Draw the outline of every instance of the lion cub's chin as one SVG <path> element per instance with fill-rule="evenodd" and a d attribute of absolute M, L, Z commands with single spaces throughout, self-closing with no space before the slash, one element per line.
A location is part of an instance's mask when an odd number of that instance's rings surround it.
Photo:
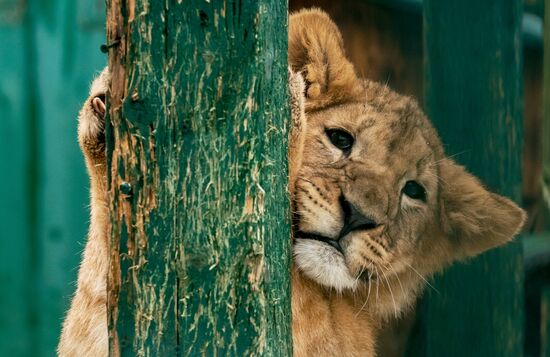
<path fill-rule="evenodd" d="M 298 267 L 306 276 L 322 286 L 333 288 L 339 292 L 346 290 L 356 290 L 359 279 L 353 277 L 346 265 L 343 255 L 334 248 L 323 242 L 310 239 L 304 239 L 296 238 L 293 250 L 295 263 Z"/>

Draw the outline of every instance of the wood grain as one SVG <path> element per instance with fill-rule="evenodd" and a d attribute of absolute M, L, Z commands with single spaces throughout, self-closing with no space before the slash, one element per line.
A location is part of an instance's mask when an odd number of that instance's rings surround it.
<path fill-rule="evenodd" d="M 110 329 L 112 333 L 111 354 L 146 356 L 199 355 L 291 355 L 290 310 L 290 234 L 287 192 L 287 133 L 290 117 L 287 88 L 287 5 L 281 0 L 263 0 L 255 2 L 161 2 L 150 0 L 111 0 L 107 32 L 112 42 L 119 38 L 122 42 L 111 53 L 112 82 L 110 124 L 107 128 L 112 222 L 111 235 L 113 255 L 110 279 Z M 113 344 L 116 331 L 120 345 Z"/>

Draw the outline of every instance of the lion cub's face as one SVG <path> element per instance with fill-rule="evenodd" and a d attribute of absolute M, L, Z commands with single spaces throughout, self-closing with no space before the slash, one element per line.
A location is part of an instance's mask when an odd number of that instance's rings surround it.
<path fill-rule="evenodd" d="M 414 265 L 415 252 L 427 229 L 436 220 L 438 207 L 438 177 L 437 162 L 439 154 L 432 147 L 440 143 L 424 125 L 422 117 L 409 113 L 408 117 L 400 117 L 398 112 L 384 111 L 367 103 L 354 103 L 338 106 L 309 115 L 302 165 L 295 182 L 294 208 L 296 213 L 296 227 L 295 258 L 298 265 L 305 273 L 320 283 L 340 289 L 353 288 L 361 281 L 380 278 L 384 274 L 393 274 Z"/>
<path fill-rule="evenodd" d="M 351 64 L 345 57 L 340 33 L 328 16 L 318 10 L 305 10 L 291 16 L 289 26 L 289 61 L 292 71 L 302 73 L 306 85 L 304 92 L 306 127 L 300 168 L 291 171 L 294 223 L 294 262 L 303 273 L 318 283 L 339 290 L 354 289 L 365 282 L 414 271 L 417 275 L 429 275 L 455 260 L 475 255 L 511 240 L 521 227 L 525 214 L 513 202 L 486 190 L 478 180 L 445 156 L 437 133 L 413 100 L 395 93 L 384 86 L 357 78 Z M 290 159 L 301 151 L 290 148 Z"/>

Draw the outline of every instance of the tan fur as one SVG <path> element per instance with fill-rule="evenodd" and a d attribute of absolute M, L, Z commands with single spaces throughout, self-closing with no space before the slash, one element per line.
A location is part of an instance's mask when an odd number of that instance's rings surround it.
<path fill-rule="evenodd" d="M 520 228 L 525 218 L 524 212 L 508 199 L 489 192 L 472 176 L 445 156 L 438 136 L 415 102 L 379 84 L 358 78 L 351 63 L 346 59 L 340 33 L 328 16 L 315 8 L 291 15 L 289 26 L 289 80 L 293 122 L 289 148 L 289 187 L 295 212 L 293 284 L 292 299 L 294 355 L 299 356 L 374 356 L 377 332 L 386 319 L 403 311 L 413 303 L 425 284 L 425 279 L 458 259 L 464 259 L 510 241 Z M 108 347 L 105 284 L 108 264 L 106 183 L 102 117 L 91 105 L 94 98 L 105 93 L 108 87 L 108 75 L 105 70 L 95 83 L 80 115 L 79 138 L 91 179 L 92 199 L 92 215 L 88 240 L 79 274 L 77 290 L 63 327 L 59 350 L 60 356 L 106 356 Z M 340 201 L 342 196 L 360 212 L 378 222 L 377 228 L 353 231 L 341 237 L 337 236 L 344 223 L 344 213 Z M 343 129 L 354 136 L 355 144 L 347 157 L 329 141 L 325 129 Z M 400 194 L 406 180 L 416 180 L 426 188 L 427 202 L 417 202 Z M 303 238 L 304 233 L 320 233 L 328 239 L 340 239 L 342 254 L 326 243 Z"/>
<path fill-rule="evenodd" d="M 289 62 L 292 70 L 302 74 L 306 82 L 304 146 L 300 169 L 290 179 L 294 186 L 293 199 L 295 213 L 293 291 L 292 296 L 294 352 L 296 356 L 374 356 L 376 335 L 380 327 L 389 317 L 400 314 L 414 302 L 429 277 L 459 259 L 465 259 L 510 241 L 525 221 L 525 213 L 508 199 L 487 191 L 478 180 L 445 156 L 440 140 L 435 131 L 414 100 L 394 93 L 385 86 L 357 78 L 352 65 L 345 57 L 341 36 L 336 26 L 324 12 L 313 9 L 299 11 L 289 18 Z M 339 237 L 345 219 L 341 201 L 342 197 L 361 213 L 377 222 L 378 227 L 354 231 Z M 326 129 L 343 129 L 355 138 L 349 157 L 331 143 L 326 133 Z M 401 193 L 402 188 L 409 179 L 421 183 L 427 193 L 425 202 L 412 199 Z M 339 240 L 343 253 L 320 241 L 308 239 L 304 234 L 315 234 L 326 239 Z"/>
<path fill-rule="evenodd" d="M 106 93 L 109 85 L 109 76 L 106 68 L 93 83 L 90 91 L 90 95 L 80 112 L 79 116 L 78 139 L 85 158 L 87 169 L 90 176 L 91 190 L 91 217 L 88 238 L 78 276 L 78 286 L 69 311 L 64 322 L 60 342 L 58 348 L 58 355 L 62 357 L 77 356 L 107 356 L 108 350 L 107 316 L 106 311 L 106 284 L 109 254 L 107 236 L 108 213 L 105 142 L 104 133 L 104 120 L 101 114 L 94 110 L 92 103 L 93 99 Z"/>

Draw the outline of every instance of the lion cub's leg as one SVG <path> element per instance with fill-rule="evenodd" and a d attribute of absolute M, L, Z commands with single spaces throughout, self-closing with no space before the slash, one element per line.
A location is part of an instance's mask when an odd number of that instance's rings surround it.
<path fill-rule="evenodd" d="M 106 177 L 106 160 L 104 126 L 104 120 L 106 111 L 105 102 L 105 96 L 109 83 L 109 74 L 106 68 L 91 86 L 90 95 L 83 105 L 79 115 L 78 137 L 81 148 L 84 154 L 91 183 L 91 217 L 88 238 L 78 276 L 78 286 L 64 323 L 58 350 L 59 356 L 108 356 L 108 338 L 106 306 L 106 281 L 109 255 L 107 237 L 108 209 L 106 191 L 107 186 Z"/>
<path fill-rule="evenodd" d="M 106 297 L 106 281 L 109 257 L 107 236 L 108 212 L 104 120 L 106 111 L 105 102 L 105 93 L 107 92 L 110 78 L 106 68 L 91 86 L 90 95 L 83 105 L 79 115 L 78 137 L 81 148 L 84 154 L 91 183 L 91 220 L 87 242 L 79 272 L 77 290 L 64 323 L 58 350 L 59 356 L 108 356 L 108 339 Z M 292 126 L 289 141 L 289 190 L 293 195 L 295 177 L 300 166 L 303 149 L 305 125 L 304 104 L 305 85 L 300 74 L 289 71 L 289 82 L 291 97 Z"/>

